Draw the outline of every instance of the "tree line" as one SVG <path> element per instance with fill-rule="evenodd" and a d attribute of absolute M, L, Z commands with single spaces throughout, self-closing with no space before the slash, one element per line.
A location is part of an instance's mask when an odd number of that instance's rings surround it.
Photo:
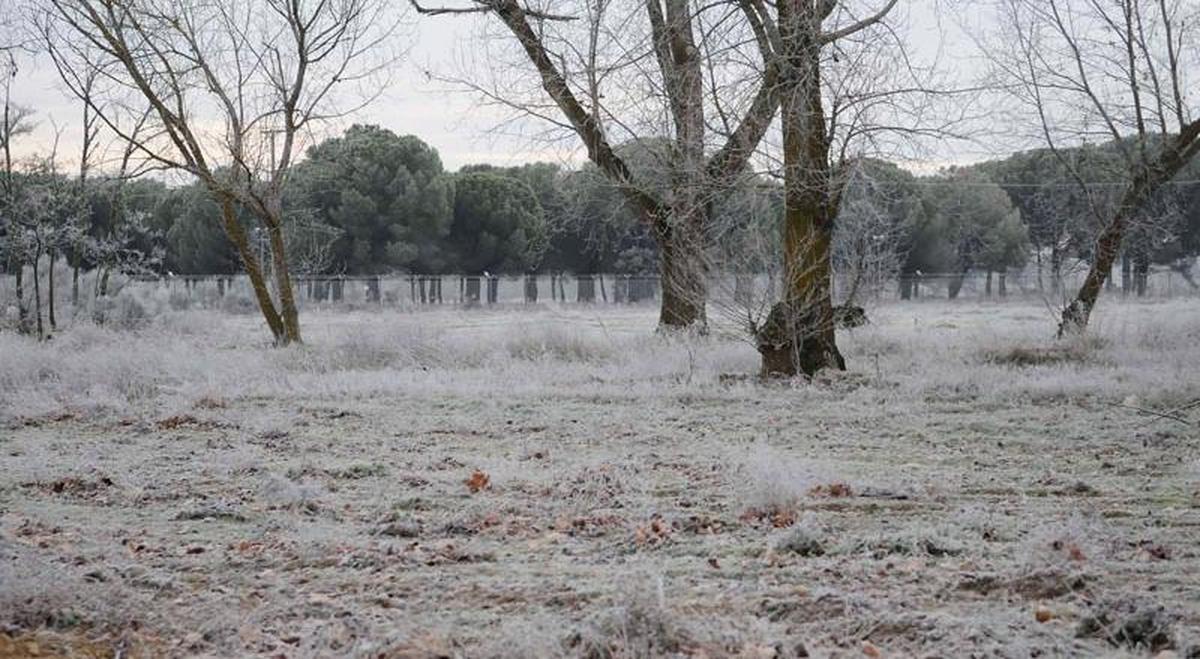
<path fill-rule="evenodd" d="M 374 100 L 397 60 L 399 7 L 384 0 L 207 2 L 172 0 L 22 0 L 22 49 L 44 52 L 82 108 L 84 144 L 74 197 L 105 186 L 119 229 L 73 231 L 107 238 L 114 254 L 137 252 L 181 270 L 211 263 L 247 273 L 264 319 L 279 345 L 302 341 L 291 276 L 296 271 L 612 269 L 657 269 L 662 285 L 660 327 L 705 330 L 712 269 L 773 271 L 775 285 L 741 319 L 763 358 L 763 372 L 788 375 L 846 366 L 837 345 L 832 279 L 835 266 L 860 271 L 894 267 L 902 276 L 929 271 L 1002 273 L 1032 258 L 1056 285 L 1066 258 L 1084 258 L 1088 277 L 1061 312 L 1059 334 L 1082 331 L 1118 258 L 1142 274 L 1157 259 L 1185 268 L 1192 248 L 1190 170 L 1200 147 L 1200 125 L 1186 73 L 1195 63 L 1194 0 L 1066 4 L 1058 0 L 1006 0 L 974 6 L 991 20 L 975 41 L 990 65 L 984 83 L 966 84 L 918 61 L 895 10 L 900 0 L 737 0 L 698 4 L 683 0 L 566 2 L 553 10 L 516 0 L 457 0 L 436 7 L 410 2 L 419 15 L 490 23 L 492 37 L 476 43 L 477 66 L 450 80 L 510 114 L 511 124 L 577 140 L 589 163 L 571 171 L 540 163 L 518 168 L 470 167 L 449 175 L 426 144 L 365 126 L 305 148 L 318 127 Z M 40 269 L 41 259 L 102 260 L 53 236 L 37 216 L 88 216 L 95 203 L 62 203 L 16 174 L 7 147 L 24 129 L 8 82 L 4 100 L 6 175 L 2 199 L 9 270 Z M 997 161 L 918 178 L 887 162 L 887 154 L 973 133 L 983 140 L 995 127 L 980 103 L 1002 108 L 1040 148 Z M 121 146 L 120 173 L 106 184 L 95 181 L 87 148 L 102 132 Z M 168 189 L 136 176 L 153 169 L 194 181 L 190 187 Z M 50 157 L 42 179 L 62 181 Z"/>

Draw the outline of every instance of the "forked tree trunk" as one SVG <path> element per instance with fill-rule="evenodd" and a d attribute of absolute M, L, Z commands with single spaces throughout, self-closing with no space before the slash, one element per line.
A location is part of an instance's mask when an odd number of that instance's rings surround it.
<path fill-rule="evenodd" d="M 812 375 L 825 368 L 844 370 L 846 365 L 836 343 L 832 295 L 832 236 L 838 196 L 830 165 L 819 70 L 820 62 L 819 20 L 815 17 L 813 4 L 802 0 L 781 0 L 778 5 L 780 34 L 785 45 L 786 73 L 781 82 L 785 193 L 783 250 L 784 276 L 782 300 L 774 305 L 764 326 L 757 330 L 757 341 L 762 360 L 762 375 Z"/>

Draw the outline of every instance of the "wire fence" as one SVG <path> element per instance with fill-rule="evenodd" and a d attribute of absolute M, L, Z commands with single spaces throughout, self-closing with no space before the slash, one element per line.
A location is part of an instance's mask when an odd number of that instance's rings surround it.
<path fill-rule="evenodd" d="M 376 306 L 380 307 L 429 308 L 453 306 L 463 308 L 542 305 L 621 305 L 656 304 L 662 293 L 658 275 L 602 274 L 474 275 L 428 275 L 406 274 L 361 276 L 299 276 L 293 280 L 299 308 Z M 855 303 L 868 305 L 904 300 L 1002 301 L 1016 299 L 1066 300 L 1076 292 L 1086 273 L 1079 267 L 1055 275 L 1030 269 L 1009 273 L 920 273 L 853 284 L 849 275 L 837 274 L 834 281 L 834 300 L 842 301 L 855 288 Z M 108 294 L 166 298 L 173 308 L 212 308 L 253 311 L 255 298 L 248 278 L 243 275 L 183 275 L 167 277 L 113 278 Z M 1138 277 L 1117 271 L 1109 278 L 1106 294 L 1139 298 L 1200 297 L 1200 288 L 1187 271 L 1156 267 Z M 710 276 L 708 291 L 710 304 L 736 306 L 748 299 L 759 301 L 776 299 L 779 281 L 766 274 L 730 274 Z M 67 272 L 60 273 L 55 297 L 60 309 L 71 303 L 90 307 L 98 296 L 94 273 L 85 274 L 76 292 Z M 0 278 L 0 308 L 15 307 L 15 277 L 3 274 Z M 33 294 L 32 283 L 27 275 L 24 294 L 28 305 Z M 41 293 L 46 304 L 46 285 L 43 281 Z"/>

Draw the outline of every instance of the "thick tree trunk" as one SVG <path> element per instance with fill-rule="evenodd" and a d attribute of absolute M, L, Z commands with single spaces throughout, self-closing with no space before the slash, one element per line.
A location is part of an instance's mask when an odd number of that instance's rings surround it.
<path fill-rule="evenodd" d="M 758 350 L 762 356 L 763 376 L 804 374 L 810 376 L 825 368 L 844 370 L 846 365 L 836 343 L 832 293 L 832 240 L 838 193 L 831 171 L 821 90 L 819 24 L 813 5 L 802 0 L 781 0 L 778 6 L 787 72 L 781 82 L 785 193 L 783 249 L 784 275 L 782 300 L 774 305 L 764 326 L 757 329 Z"/>
<path fill-rule="evenodd" d="M 900 276 L 899 284 L 900 296 L 902 300 L 911 300 L 913 293 L 913 280 L 911 275 L 903 272 Z"/>
<path fill-rule="evenodd" d="M 659 324 L 660 331 L 673 331 L 687 329 L 694 329 L 702 332 L 706 330 L 706 288 L 702 230 L 704 216 L 698 214 L 691 217 L 675 218 L 674 222 L 666 221 L 658 226 L 655 233 L 659 250 L 659 262 L 661 289 L 661 298 Z"/>
<path fill-rule="evenodd" d="M 998 278 L 998 295 L 1002 298 L 1007 297 L 1007 274 L 1006 270 L 1000 270 Z"/>
<path fill-rule="evenodd" d="M 990 269 L 986 271 L 985 286 L 985 296 L 989 298 L 992 296 L 993 273 Z"/>
<path fill-rule="evenodd" d="M 219 201 L 222 212 L 222 223 L 226 234 L 237 250 L 245 268 L 260 309 L 277 345 L 284 345 L 288 343 L 288 334 L 283 321 L 272 299 L 258 259 L 250 245 L 247 235 L 237 216 L 236 206 L 232 198 L 222 197 Z"/>

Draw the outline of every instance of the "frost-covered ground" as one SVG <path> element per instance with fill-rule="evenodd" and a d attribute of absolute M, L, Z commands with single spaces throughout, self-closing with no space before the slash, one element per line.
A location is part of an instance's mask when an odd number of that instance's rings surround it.
<path fill-rule="evenodd" d="M 131 333 L 78 325 L 45 345 L 0 333 L 0 656 L 40 655 L 502 657 L 583 656 L 1138 656 L 1200 656 L 1200 407 L 1183 409 L 1200 397 L 1200 301 L 1104 303 L 1092 341 L 1054 344 L 1052 315 L 1035 303 L 955 304 L 929 301 L 874 309 L 872 325 L 842 336 L 851 371 L 811 383 L 757 384 L 753 348 L 730 338 L 669 340 L 653 335 L 654 310 L 603 311 L 309 313 L 305 347 L 271 350 L 253 316 L 172 312 Z"/>

